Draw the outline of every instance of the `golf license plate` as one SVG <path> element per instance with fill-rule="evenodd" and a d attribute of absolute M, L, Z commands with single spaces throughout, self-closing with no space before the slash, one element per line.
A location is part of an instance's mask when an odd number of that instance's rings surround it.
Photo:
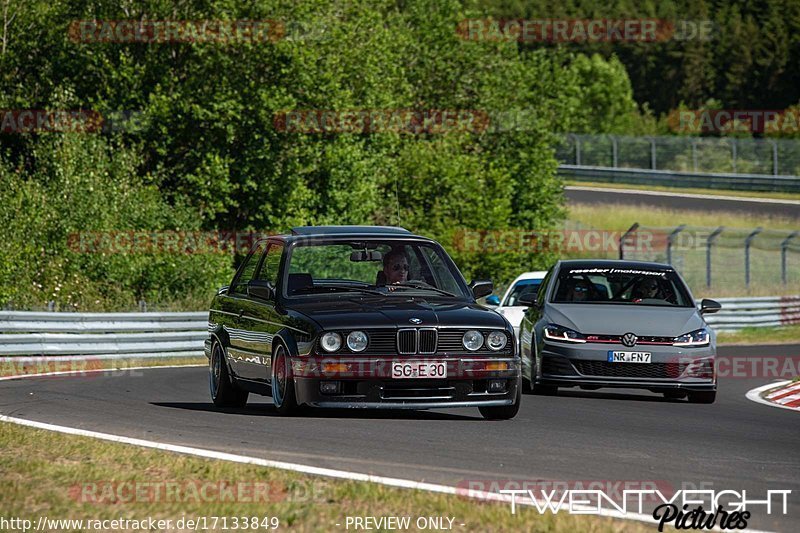
<path fill-rule="evenodd" d="M 396 379 L 418 379 L 422 378 L 439 379 L 447 377 L 447 366 L 446 362 L 408 361 L 393 361 L 391 378 Z"/>
<path fill-rule="evenodd" d="M 651 352 L 639 352 L 617 351 L 608 351 L 608 357 L 607 361 L 611 363 L 651 363 Z"/>

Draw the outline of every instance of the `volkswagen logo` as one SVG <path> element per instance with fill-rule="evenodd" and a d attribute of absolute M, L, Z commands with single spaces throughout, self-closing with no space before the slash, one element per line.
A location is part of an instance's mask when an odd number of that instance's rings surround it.
<path fill-rule="evenodd" d="M 414 317 L 413 317 L 409 319 L 410 324 L 411 323 L 417 325 L 422 323 L 422 319 Z"/>
<path fill-rule="evenodd" d="M 621 340 L 623 345 L 627 347 L 632 347 L 636 345 L 637 341 L 637 337 L 635 334 L 631 333 L 627 333 L 622 336 Z"/>

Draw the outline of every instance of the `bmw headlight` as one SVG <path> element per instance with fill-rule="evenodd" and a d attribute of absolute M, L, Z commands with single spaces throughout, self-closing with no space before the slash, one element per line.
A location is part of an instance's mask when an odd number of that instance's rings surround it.
<path fill-rule="evenodd" d="M 506 346 L 507 342 L 507 336 L 505 332 L 499 331 L 493 331 L 487 336 L 486 343 L 490 350 L 497 351 L 502 350 Z"/>
<path fill-rule="evenodd" d="M 571 329 L 555 324 L 549 324 L 544 329 L 544 337 L 548 340 L 571 343 L 585 343 L 587 342 L 584 336 L 580 333 Z"/>
<path fill-rule="evenodd" d="M 328 352 L 333 352 L 337 351 L 341 348 L 342 344 L 342 338 L 340 334 L 333 332 L 328 332 L 323 335 L 321 339 L 321 345 L 324 350 Z"/>
<path fill-rule="evenodd" d="M 710 334 L 709 330 L 705 328 L 702 328 L 680 336 L 673 339 L 673 346 L 707 346 L 710 342 Z"/>
<path fill-rule="evenodd" d="M 462 340 L 463 345 L 467 350 L 472 351 L 476 351 L 480 349 L 483 344 L 484 338 L 482 334 L 479 331 L 471 330 L 465 333 Z"/>
<path fill-rule="evenodd" d="M 347 345 L 350 350 L 354 352 L 360 352 L 366 349 L 368 342 L 368 337 L 366 333 L 362 331 L 354 331 L 349 333 L 347 337 Z"/>

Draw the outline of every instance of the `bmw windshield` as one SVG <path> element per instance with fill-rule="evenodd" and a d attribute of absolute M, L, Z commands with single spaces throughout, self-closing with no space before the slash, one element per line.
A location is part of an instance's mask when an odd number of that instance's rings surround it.
<path fill-rule="evenodd" d="M 318 298 L 323 295 L 343 294 L 401 295 L 423 295 L 428 298 L 437 296 L 464 299 L 472 298 L 469 289 L 452 261 L 440 246 L 430 242 L 370 239 L 326 241 L 318 239 L 309 239 L 295 243 L 288 258 L 287 273 L 284 289 L 284 295 L 291 298 L 308 296 Z"/>
<path fill-rule="evenodd" d="M 585 268 L 566 268 L 560 271 L 551 301 L 553 303 L 614 304 L 628 304 L 679 307 L 692 307 L 693 303 L 684 284 L 676 272 L 670 269 Z"/>

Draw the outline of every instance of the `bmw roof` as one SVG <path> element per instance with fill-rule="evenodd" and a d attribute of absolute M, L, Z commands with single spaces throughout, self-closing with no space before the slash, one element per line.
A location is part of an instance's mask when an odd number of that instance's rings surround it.
<path fill-rule="evenodd" d="M 292 228 L 292 235 L 304 236 L 313 235 L 343 235 L 354 234 L 363 235 L 367 234 L 384 235 L 411 235 L 411 232 L 401 227 L 389 226 L 371 226 L 349 225 L 338 225 L 336 226 L 304 226 Z"/>

